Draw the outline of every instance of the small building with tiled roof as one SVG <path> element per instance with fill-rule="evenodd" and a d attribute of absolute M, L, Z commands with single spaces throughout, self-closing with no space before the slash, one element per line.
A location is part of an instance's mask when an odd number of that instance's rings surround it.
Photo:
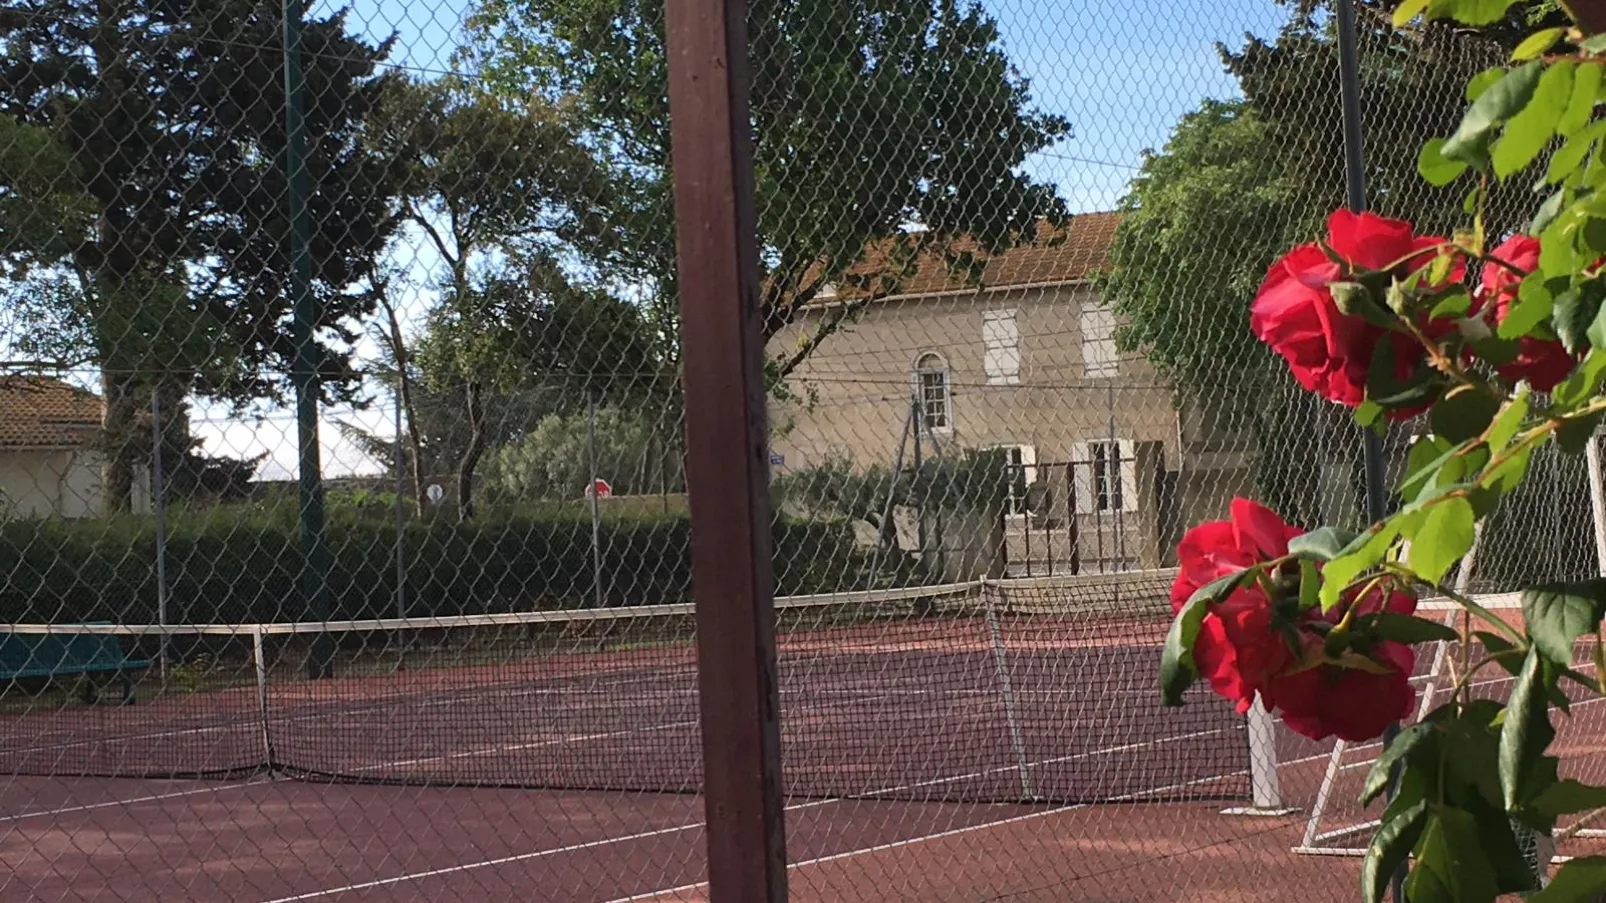
<path fill-rule="evenodd" d="M 60 380 L 33 376 L 0 375 L 0 519 L 23 517 L 84 517 L 101 513 L 103 456 L 97 445 L 105 409 L 101 397 Z"/>
<path fill-rule="evenodd" d="M 1184 420 L 1171 387 L 1144 356 L 1117 351 L 1117 318 L 1098 296 L 1094 276 L 1107 265 L 1120 214 L 1101 212 L 1076 215 L 1062 226 L 1041 228 L 1035 241 L 977 258 L 967 273 L 956 272 L 944 255 L 923 254 L 897 278 L 877 281 L 875 250 L 770 341 L 770 357 L 785 359 L 845 305 L 857 309 L 839 330 L 831 333 L 786 379 L 789 400 L 772 404 L 772 467 L 776 477 L 843 460 L 855 467 L 909 465 L 919 436 L 921 456 L 956 455 L 967 449 L 1003 448 L 1015 467 L 1018 488 L 1010 502 L 1008 558 L 1012 573 L 1097 573 L 1163 565 L 1181 525 L 1193 509 L 1207 510 L 1216 499 L 1189 499 L 1183 474 Z M 1215 475 L 1208 484 L 1236 486 L 1241 474 Z M 868 297 L 867 283 L 891 287 L 879 297 Z"/>

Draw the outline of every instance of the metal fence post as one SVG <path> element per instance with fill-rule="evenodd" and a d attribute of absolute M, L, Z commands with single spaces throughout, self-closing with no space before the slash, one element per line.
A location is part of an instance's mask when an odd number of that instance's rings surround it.
<path fill-rule="evenodd" d="M 1354 0 L 1338 0 L 1336 5 L 1339 46 L 1341 95 L 1347 203 L 1352 212 L 1360 213 L 1365 209 L 1366 201 L 1358 54 Z M 1377 522 L 1387 516 L 1381 436 L 1370 427 L 1363 432 L 1366 513 L 1368 521 Z M 1405 903 L 1404 884 L 1405 870 L 1402 865 L 1391 878 L 1391 894 L 1395 903 Z M 1397 723 L 1386 728 L 1383 740 L 1385 748 L 1400 731 Z M 1395 766 L 1387 796 L 1391 800 L 1401 771 Z"/>
<path fill-rule="evenodd" d="M 403 394 L 401 390 L 401 375 L 399 367 L 396 376 L 394 424 L 395 434 L 393 445 L 393 477 L 395 497 L 394 512 L 396 533 L 395 538 L 395 567 L 397 583 L 395 597 L 396 618 L 403 620 L 406 616 L 406 589 L 407 567 L 405 556 L 405 536 L 406 526 L 404 474 L 406 453 L 403 438 L 404 425 Z"/>
<path fill-rule="evenodd" d="M 284 161 L 288 197 L 289 239 L 295 356 L 292 375 L 296 393 L 299 493 L 303 563 L 301 590 L 308 619 L 325 622 L 329 616 L 327 577 L 329 568 L 318 432 L 319 380 L 315 339 L 316 300 L 311 289 L 312 267 L 310 244 L 309 179 L 306 164 L 306 132 L 304 118 L 305 83 L 300 60 L 301 4 L 296 0 L 282 0 L 286 146 Z M 313 637 L 307 668 L 309 678 L 333 677 L 333 639 L 320 632 Z"/>
<path fill-rule="evenodd" d="M 151 405 L 152 427 L 152 469 L 150 493 L 155 529 L 155 576 L 157 584 L 157 623 L 166 626 L 169 616 L 169 587 L 167 577 L 167 540 L 165 498 L 165 475 L 162 455 L 163 435 L 160 401 L 160 386 L 152 390 Z M 163 680 L 167 677 L 170 639 L 164 631 L 160 638 L 157 662 Z"/>
<path fill-rule="evenodd" d="M 681 301 L 689 499 L 692 513 L 692 559 L 695 590 L 710 899 L 716 903 L 779 903 L 787 898 L 775 649 L 765 388 L 759 311 L 745 0 L 666 0 L 666 28 Z"/>
<path fill-rule="evenodd" d="M 591 521 L 591 547 L 593 571 L 593 605 L 598 608 L 604 607 L 604 575 L 601 550 L 601 534 L 600 501 L 598 486 L 599 475 L 597 462 L 596 441 L 597 405 L 595 394 L 588 390 L 587 454 L 589 479 L 587 489 Z"/>

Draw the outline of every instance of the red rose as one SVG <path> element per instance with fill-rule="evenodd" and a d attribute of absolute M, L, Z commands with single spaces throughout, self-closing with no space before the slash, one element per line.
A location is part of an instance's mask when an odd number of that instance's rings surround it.
<path fill-rule="evenodd" d="M 1577 358 L 1567 352 L 1561 342 L 1525 336 L 1519 342 L 1519 352 L 1515 360 L 1496 369 L 1502 377 L 1513 382 L 1527 380 L 1536 391 L 1549 391 L 1566 378 L 1577 364 Z M 1486 262 L 1483 268 L 1481 283 L 1474 305 L 1474 313 L 1492 300 L 1495 325 L 1503 321 L 1517 297 L 1522 276 L 1499 264 Z M 1537 269 L 1540 251 L 1539 239 L 1519 233 L 1508 239 L 1492 252 L 1493 256 L 1526 272 Z"/>
<path fill-rule="evenodd" d="M 1298 245 L 1272 265 L 1250 308 L 1253 333 L 1287 361 L 1299 384 L 1325 398 L 1354 408 L 1364 400 L 1366 380 L 1375 345 L 1384 338 L 1385 330 L 1340 311 L 1327 286 L 1349 275 L 1316 244 Z M 1349 271 L 1395 270 L 1404 275 L 1428 263 L 1444 238 L 1413 235 L 1409 223 L 1365 213 L 1357 214 L 1341 209 L 1330 216 L 1327 246 L 1348 264 Z M 1395 346 L 1398 376 L 1409 377 L 1424 354 L 1418 343 L 1404 333 L 1388 333 Z M 1390 417 L 1402 420 L 1415 411 L 1390 411 Z"/>
<path fill-rule="evenodd" d="M 1377 738 L 1390 725 L 1410 718 L 1415 700 L 1415 691 L 1409 680 L 1416 659 L 1410 647 L 1391 641 L 1383 641 L 1374 646 L 1369 657 L 1390 669 L 1389 673 L 1382 674 L 1325 664 L 1314 668 L 1274 678 L 1266 689 L 1268 705 L 1276 705 L 1286 726 L 1300 734 L 1318 741 L 1334 735 L 1346 741 L 1359 742 Z"/>
<path fill-rule="evenodd" d="M 1193 649 L 1194 663 L 1216 693 L 1235 702 L 1240 712 L 1247 711 L 1260 687 L 1291 664 L 1295 656 L 1286 639 L 1272 629 L 1272 603 L 1259 587 L 1238 588 L 1206 615 Z M 1178 545 L 1179 572 L 1172 588 L 1172 608 L 1178 612 L 1197 589 L 1218 578 L 1288 553 L 1288 541 L 1303 532 L 1285 523 L 1276 513 L 1256 502 L 1239 498 L 1231 503 L 1230 520 L 1201 523 L 1188 531 Z"/>

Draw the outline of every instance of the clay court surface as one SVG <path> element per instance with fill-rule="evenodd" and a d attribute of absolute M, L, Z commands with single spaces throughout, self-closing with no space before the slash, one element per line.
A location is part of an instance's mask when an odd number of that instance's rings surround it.
<path fill-rule="evenodd" d="M 156 694 L 133 706 L 39 705 L 0 716 L 0 900 L 467 901 L 702 899 L 704 868 L 694 655 L 684 644 L 643 644 L 631 642 L 485 664 L 393 661 L 388 670 L 349 666 L 333 681 L 294 680 L 280 668 L 267 683 Z M 1353 899 L 1359 859 L 1293 854 L 1328 761 L 1327 746 L 1279 736 L 1277 771 L 1285 801 L 1304 811 L 1279 817 L 1222 815 L 1248 800 L 1250 763 L 1245 720 L 1201 691 L 1180 711 L 1160 708 L 1153 682 L 1164 617 L 1101 615 L 1075 619 L 961 617 L 828 627 L 784 635 L 780 655 L 783 740 L 793 900 L 1224 901 Z M 1602 714 L 1582 706 L 1560 742 L 1579 767 L 1604 772 Z M 1372 751 L 1348 755 L 1323 829 L 1364 820 L 1351 802 Z"/>
<path fill-rule="evenodd" d="M 545 900 L 702 899 L 701 802 L 698 796 L 316 784 L 297 780 L 215 782 L 27 778 L 9 781 L 0 803 L 9 814 L 0 823 L 0 900 Z M 1354 873 L 1354 860 L 1294 857 L 1288 850 L 1296 819 L 1235 819 L 1208 803 L 1076 807 L 810 800 L 789 803 L 788 830 L 794 900 L 1173 900 L 1173 890 L 1199 900 L 1287 899 L 1282 880 Z"/>

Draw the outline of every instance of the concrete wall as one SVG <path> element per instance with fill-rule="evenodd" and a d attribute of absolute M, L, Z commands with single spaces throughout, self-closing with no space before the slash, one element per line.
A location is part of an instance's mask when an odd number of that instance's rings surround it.
<path fill-rule="evenodd" d="M 102 508 L 102 456 L 97 451 L 63 449 L 23 450 L 0 450 L 0 517 L 57 517 L 78 518 L 100 515 Z"/>
<path fill-rule="evenodd" d="M 1171 392 L 1142 357 L 1121 358 L 1114 377 L 1088 376 L 1082 355 L 1081 308 L 1098 302 L 1089 286 L 1068 287 L 1003 291 L 876 303 L 864 309 L 845 329 L 831 336 L 792 375 L 787 385 L 801 400 L 772 405 L 772 452 L 781 457 L 776 473 L 808 467 L 833 457 L 847 457 L 860 466 L 880 461 L 890 467 L 909 411 L 916 360 L 931 351 L 947 360 L 951 393 L 951 425 L 935 435 L 941 450 L 1012 445 L 1032 446 L 1040 463 L 1070 461 L 1077 442 L 1107 439 L 1113 431 L 1118 439 L 1159 442 L 1166 462 L 1175 462 L 1178 429 Z M 989 384 L 984 361 L 983 314 L 1014 309 L 1019 333 L 1020 376 L 1018 385 Z M 770 351 L 778 357 L 816 329 L 821 314 L 813 313 L 773 338 Z M 932 454 L 930 439 L 923 439 L 922 454 Z"/>

